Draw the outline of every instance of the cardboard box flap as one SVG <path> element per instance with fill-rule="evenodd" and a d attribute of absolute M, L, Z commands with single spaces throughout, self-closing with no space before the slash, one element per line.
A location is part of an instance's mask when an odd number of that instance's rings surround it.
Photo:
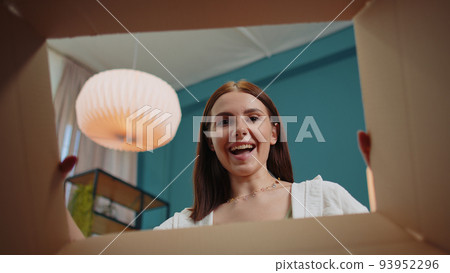
<path fill-rule="evenodd" d="M 450 40 L 443 26 L 448 25 L 449 1 L 412 1 L 400 0 L 396 1 L 373 1 L 354 18 L 359 66 L 367 129 L 372 135 L 373 143 L 371 160 L 375 181 L 378 211 L 400 225 L 421 234 L 429 241 L 450 251 L 450 238 L 447 233 L 450 228 L 450 221 L 448 214 L 450 207 L 450 200 L 447 195 L 450 191 L 450 187 L 447 170 L 450 162 L 450 144 L 449 109 L 450 93 L 448 89 L 448 83 L 450 67 L 450 55 L 446 52 L 450 46 Z"/>
<path fill-rule="evenodd" d="M 440 249 L 450 252 L 450 221 L 448 217 L 450 184 L 446 170 L 449 164 L 449 94 L 447 84 L 450 60 L 447 51 L 450 47 L 446 16 L 450 11 L 448 1 L 377 0 L 363 10 L 355 19 L 356 38 L 367 127 L 373 138 L 372 158 L 379 212 L 371 215 L 352 215 L 320 218 L 321 222 L 354 254 L 441 254 Z M 58 184 L 55 169 L 59 160 L 55 130 L 45 43 L 46 38 L 126 32 L 115 19 L 95 1 L 24 0 L 20 1 L 7 1 L 0 7 L 1 33 L 8 40 L 1 45 L 3 65 L 0 86 L 0 108 L 4 132 L 0 135 L 2 146 L 2 161 L 0 166 L 3 177 L 0 194 L 2 216 L 10 222 L 1 227 L 1 252 L 10 254 L 29 253 L 54 253 L 68 242 L 69 236 L 64 209 L 62 182 Z M 145 231 L 122 234 L 104 253 L 154 254 L 196 253 L 215 254 L 347 254 L 346 250 L 312 218 L 269 222 L 249 223 L 166 231 Z M 319 21 L 331 20 L 348 4 L 348 0 L 297 1 L 293 3 L 256 1 L 213 3 L 209 1 L 195 2 L 148 3 L 144 1 L 105 1 L 105 6 L 133 32 L 141 31 L 204 28 Z M 65 246 L 60 253 L 100 253 L 116 236 L 107 235 L 76 242 Z M 355 1 L 339 19 L 349 19 L 361 8 L 365 1 Z M 249 13 L 269 16 L 248 16 Z"/>
<path fill-rule="evenodd" d="M 443 252 L 424 243 L 417 241 L 403 230 L 379 214 L 361 214 L 353 215 L 322 217 L 317 218 L 333 235 L 329 234 L 314 218 L 258 222 L 250 222 L 213 226 L 208 226 L 174 230 L 141 231 L 124 233 L 118 237 L 114 234 L 90 238 L 86 240 L 75 242 L 62 249 L 58 254 L 202 254 L 344 254 L 348 254 L 347 249 L 353 254 L 442 254 Z M 339 242 L 332 237 L 338 238 Z"/>
<path fill-rule="evenodd" d="M 339 16 L 338 20 L 350 20 L 364 5 L 367 0 L 360 0 L 352 2 L 345 0 L 317 0 L 313 1 L 305 0 L 292 1 L 286 0 L 279 1 L 275 4 L 269 1 L 248 0 L 212 1 L 205 0 L 192 2 L 180 0 L 167 2 L 163 1 L 115 0 L 94 1 L 90 0 L 45 0 L 41 1 L 24 0 L 20 1 L 7 1 L 12 6 L 46 38 L 58 38 L 91 35 L 122 33 L 127 32 L 116 19 L 120 21 L 130 32 L 138 32 L 214 28 L 310 22 L 324 22 L 333 20 L 348 4 L 350 6 Z"/>
<path fill-rule="evenodd" d="M 65 218 L 62 182 L 53 184 L 56 168 L 59 160 L 53 109 L 50 88 L 49 70 L 47 60 L 47 50 L 44 38 L 38 35 L 25 23 L 0 6 L 0 17 L 2 21 L 0 25 L 0 32 L 5 41 L 0 46 L 2 64 L 3 68 L 0 77 L 0 112 L 2 133 L 0 134 L 1 152 L 0 172 L 2 176 L 0 187 L 0 213 L 4 220 L 0 228 L 0 254 L 53 254 L 65 243 L 69 240 Z"/>

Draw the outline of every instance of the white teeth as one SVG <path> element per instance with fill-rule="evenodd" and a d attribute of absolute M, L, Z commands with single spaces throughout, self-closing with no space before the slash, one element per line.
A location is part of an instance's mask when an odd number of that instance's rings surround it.
<path fill-rule="evenodd" d="M 245 144 L 243 145 L 235 146 L 231 148 L 231 150 L 232 152 L 239 149 L 246 149 L 253 148 L 254 146 L 250 144 Z"/>

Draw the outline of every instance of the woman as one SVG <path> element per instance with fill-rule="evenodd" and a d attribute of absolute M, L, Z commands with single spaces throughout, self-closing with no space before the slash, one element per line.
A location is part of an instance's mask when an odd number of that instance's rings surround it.
<path fill-rule="evenodd" d="M 366 208 L 357 201 L 343 188 L 335 183 L 323 181 L 320 175 L 312 180 L 293 184 L 293 173 L 288 148 L 284 131 L 277 119 L 279 114 L 271 99 L 254 84 L 242 80 L 238 82 L 228 82 L 215 91 L 207 102 L 203 115 L 210 118 L 201 123 L 200 140 L 197 147 L 197 158 L 194 170 L 194 204 L 192 208 L 184 209 L 154 229 L 170 229 L 248 221 L 274 220 L 286 218 L 300 218 L 368 212 Z"/>

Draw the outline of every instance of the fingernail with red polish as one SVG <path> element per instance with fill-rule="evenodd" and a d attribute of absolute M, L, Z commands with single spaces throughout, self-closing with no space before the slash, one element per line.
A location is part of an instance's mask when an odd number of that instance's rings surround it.
<path fill-rule="evenodd" d="M 64 161 L 59 164 L 59 168 L 61 172 L 69 172 L 74 166 L 77 162 L 77 157 L 75 156 L 69 156 L 65 158 Z"/>

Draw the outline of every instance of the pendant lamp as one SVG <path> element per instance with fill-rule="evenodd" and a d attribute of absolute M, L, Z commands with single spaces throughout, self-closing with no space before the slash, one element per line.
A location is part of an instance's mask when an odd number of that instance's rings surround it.
<path fill-rule="evenodd" d="M 170 142 L 175 135 L 181 119 L 181 111 L 178 97 L 175 91 L 168 83 L 153 75 L 140 71 L 129 69 L 115 69 L 98 73 L 88 79 L 82 88 L 76 100 L 76 114 L 79 127 L 82 133 L 99 145 L 111 149 L 125 151 L 151 151 Z"/>

